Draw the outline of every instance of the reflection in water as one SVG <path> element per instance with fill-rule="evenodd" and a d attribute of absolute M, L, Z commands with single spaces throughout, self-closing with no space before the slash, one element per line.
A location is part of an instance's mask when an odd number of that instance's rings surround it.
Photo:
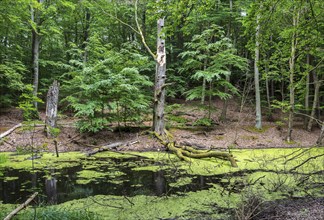
<path fill-rule="evenodd" d="M 146 170 L 136 171 L 131 169 L 135 167 L 143 166 L 143 159 L 132 158 L 119 160 L 106 158 L 100 161 L 99 157 L 99 162 L 95 168 L 89 168 L 89 170 L 98 171 L 107 174 L 100 178 L 90 177 L 90 181 L 85 184 L 78 184 L 77 180 L 79 180 L 77 173 L 84 168 L 83 163 L 90 163 L 87 160 L 81 161 L 79 165 L 58 170 L 51 168 L 50 170 L 31 172 L 22 170 L 8 169 L 3 170 L 3 176 L 0 176 L 0 202 L 5 203 L 22 203 L 29 197 L 32 192 L 38 191 L 40 194 L 38 197 L 40 203 L 57 204 L 65 202 L 70 200 L 84 198 L 89 196 L 98 195 L 132 196 L 139 195 L 168 195 L 183 192 L 202 190 L 210 187 L 212 183 L 220 183 L 221 176 L 211 176 L 207 177 L 201 176 L 192 176 L 185 173 L 181 173 L 181 170 L 165 169 L 154 172 Z M 171 187 L 169 184 L 177 182 L 182 177 L 192 178 L 191 183 L 175 187 Z M 154 165 L 154 161 L 147 160 L 144 165 Z M 5 177 L 18 177 L 18 178 L 5 181 Z M 123 173 L 114 177 L 113 173 Z M 129 165 L 125 164 L 125 162 L 133 162 Z"/>
<path fill-rule="evenodd" d="M 166 183 L 163 170 L 160 170 L 154 173 L 154 179 L 156 191 L 156 195 L 158 195 L 159 196 L 164 194 L 165 192 L 166 194 Z"/>
<path fill-rule="evenodd" d="M 45 186 L 46 190 L 47 202 L 49 204 L 57 204 L 57 181 L 54 175 L 53 176 L 54 170 L 52 170 L 51 174 L 51 178 L 45 180 Z"/>

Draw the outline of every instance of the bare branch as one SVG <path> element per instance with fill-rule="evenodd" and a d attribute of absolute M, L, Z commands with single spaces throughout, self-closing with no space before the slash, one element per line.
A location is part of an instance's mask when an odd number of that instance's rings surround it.
<path fill-rule="evenodd" d="M 146 49 L 153 58 L 155 60 L 156 60 L 156 56 L 151 50 L 147 44 L 145 40 L 145 38 L 142 31 L 140 26 L 138 20 L 137 8 L 138 0 L 136 0 L 135 3 L 135 19 L 138 31 L 137 33 L 141 36 L 141 38 L 142 42 Z"/>
<path fill-rule="evenodd" d="M 123 21 L 116 16 L 113 15 L 108 12 L 107 12 L 96 2 L 95 2 L 99 7 L 103 13 L 114 19 L 115 19 L 122 24 L 128 27 L 136 33 L 140 35 L 141 35 L 134 27 Z"/>

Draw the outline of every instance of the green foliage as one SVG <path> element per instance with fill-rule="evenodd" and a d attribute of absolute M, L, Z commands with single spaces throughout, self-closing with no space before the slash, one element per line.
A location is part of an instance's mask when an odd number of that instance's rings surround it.
<path fill-rule="evenodd" d="M 19 103 L 19 107 L 23 112 L 23 117 L 25 121 L 30 121 L 38 118 L 38 114 L 37 110 L 34 105 L 34 102 L 43 103 L 43 101 L 39 98 L 33 95 L 33 89 L 32 85 L 26 85 L 25 90 L 22 94 L 19 99 L 20 99 Z"/>
<path fill-rule="evenodd" d="M 148 94 L 144 90 L 153 85 L 147 77 L 140 73 L 140 69 L 149 68 L 148 58 L 137 53 L 133 45 L 125 44 L 123 48 L 119 53 L 108 45 L 104 45 L 97 36 L 93 36 L 88 44 L 93 57 L 87 64 L 77 60 L 71 60 L 74 70 L 65 75 L 70 80 L 65 80 L 62 88 L 65 93 L 70 94 L 62 101 L 66 101 L 71 108 L 76 112 L 75 116 L 81 119 L 77 124 L 80 131 L 85 132 L 97 132 L 107 127 L 107 122 L 125 122 L 140 122 L 143 115 L 147 112 L 150 102 Z"/>
<path fill-rule="evenodd" d="M 62 131 L 58 128 L 50 127 L 49 131 L 52 136 L 53 134 L 53 137 L 58 137 L 58 136 L 61 132 Z"/>
<path fill-rule="evenodd" d="M 99 219 L 98 216 L 91 212 L 86 209 L 79 209 L 75 210 L 73 209 L 63 208 L 51 206 L 46 206 L 48 207 L 37 208 L 36 215 L 36 219 L 49 220 L 58 220 L 56 219 L 65 220 L 95 220 Z M 32 209 L 27 212 L 24 213 L 24 219 L 34 219 L 34 212 Z M 19 215 L 18 218 L 20 217 Z"/>
<path fill-rule="evenodd" d="M 2 65 L 0 62 L 0 89 L 1 93 L 0 100 L 0 107 L 7 107 L 13 105 L 16 100 L 15 100 L 23 90 L 24 88 L 23 79 L 23 75 L 26 71 L 25 67 L 20 61 L 12 62 L 5 61 Z"/>
<path fill-rule="evenodd" d="M 192 124 L 195 126 L 204 126 L 208 127 L 212 126 L 213 122 L 212 119 L 204 117 L 205 118 L 201 118 L 197 120 Z"/>

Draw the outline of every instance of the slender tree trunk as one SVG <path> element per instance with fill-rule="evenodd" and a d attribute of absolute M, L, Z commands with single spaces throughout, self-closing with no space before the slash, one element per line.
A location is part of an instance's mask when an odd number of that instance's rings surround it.
<path fill-rule="evenodd" d="M 305 114 L 308 115 L 309 111 L 309 91 L 310 77 L 310 73 L 308 73 L 306 77 L 305 94 Z M 309 121 L 307 116 L 305 116 L 304 121 L 305 128 L 307 129 L 308 125 L 308 121 Z M 307 54 L 307 69 L 309 68 L 310 64 L 310 54 Z"/>
<path fill-rule="evenodd" d="M 165 37 L 163 32 L 164 22 L 164 18 L 160 18 L 157 22 L 157 46 L 156 69 L 155 80 L 154 103 L 154 113 L 153 126 L 154 132 L 155 132 L 160 135 L 164 135 L 165 133 L 164 129 L 165 129 L 164 113 L 165 101 L 165 95 L 166 67 L 166 56 L 165 41 Z"/>
<path fill-rule="evenodd" d="M 254 70 L 255 88 L 256 107 L 256 123 L 255 127 L 258 129 L 261 129 L 262 127 L 261 114 L 261 101 L 260 97 L 259 78 L 259 68 L 258 68 L 260 53 L 260 45 L 259 40 L 260 30 L 260 26 L 259 21 L 260 17 L 261 16 L 257 15 L 257 21 L 256 19 L 257 24 L 256 31 L 255 37 L 256 35 L 255 54 Z"/>
<path fill-rule="evenodd" d="M 313 130 L 312 129 L 313 123 L 315 116 L 316 110 L 318 103 L 319 98 L 320 84 L 320 80 L 319 82 L 318 77 L 316 71 L 313 71 L 314 87 L 314 96 L 312 108 L 310 118 L 308 122 L 307 129 L 309 131 Z"/>
<path fill-rule="evenodd" d="M 89 9 L 90 8 L 86 8 L 85 17 L 85 29 L 83 35 L 83 41 L 82 45 L 84 52 L 83 62 L 86 63 L 87 63 L 88 59 L 88 50 L 87 48 L 88 44 L 87 46 L 89 39 L 90 25 L 90 21 L 91 15 Z"/>
<path fill-rule="evenodd" d="M 229 38 L 231 37 L 232 21 L 232 15 L 233 5 L 233 1 L 231 0 L 229 0 L 230 13 L 230 17 L 228 25 L 227 37 Z M 227 110 L 228 106 L 228 99 L 225 99 L 223 103 L 223 107 L 221 115 L 221 117 L 220 117 L 222 121 L 226 121 Z M 230 75 L 226 75 L 225 78 L 227 82 L 230 82 Z M 226 85 L 223 92 L 228 93 L 228 88 Z M 229 68 L 230 70 L 231 72 L 231 68 Z M 234 44 L 235 46 L 235 41 Z"/>
<path fill-rule="evenodd" d="M 39 56 L 40 38 L 41 38 L 38 33 L 34 30 L 32 32 L 32 58 L 33 76 L 33 96 L 37 97 L 38 93 L 39 77 Z M 35 109 L 36 108 L 37 111 L 38 107 L 37 103 L 38 104 L 35 100 L 34 105 Z"/>
<path fill-rule="evenodd" d="M 212 81 L 210 81 L 209 88 L 209 96 L 208 111 L 208 119 L 211 119 L 211 112 L 212 98 Z"/>
<path fill-rule="evenodd" d="M 203 105 L 205 103 L 205 99 L 206 85 L 206 80 L 207 79 L 203 78 L 202 91 L 201 104 Z M 207 59 L 204 60 L 204 65 L 203 70 L 206 71 L 207 65 Z"/>
<path fill-rule="evenodd" d="M 270 96 L 269 81 L 268 76 L 269 70 L 268 63 L 265 68 L 265 72 L 266 78 L 265 76 L 266 88 L 267 101 L 268 105 L 268 116 L 270 120 L 272 117 L 271 101 Z"/>
<path fill-rule="evenodd" d="M 32 60 L 33 80 L 33 96 L 37 97 L 39 81 L 39 52 L 40 48 L 41 36 L 39 35 L 38 24 L 39 26 L 39 21 L 38 12 L 37 14 L 33 7 L 31 7 L 31 20 L 35 25 L 36 23 L 36 27 L 32 27 Z M 36 110 L 37 112 L 38 108 L 38 104 L 36 101 L 33 103 Z M 42 0 L 39 0 L 40 3 L 42 3 Z"/>
<path fill-rule="evenodd" d="M 290 142 L 291 140 L 294 117 L 295 101 L 294 86 L 294 80 L 295 64 L 296 50 L 298 41 L 297 40 L 297 34 L 295 30 L 294 30 L 291 42 L 291 53 L 289 61 L 289 66 L 290 72 L 289 70 L 290 93 L 289 98 L 290 96 L 290 104 L 288 122 L 288 128 L 287 141 Z M 299 16 L 299 12 L 297 12 L 297 14 L 293 16 L 293 26 L 296 28 L 298 24 Z"/>

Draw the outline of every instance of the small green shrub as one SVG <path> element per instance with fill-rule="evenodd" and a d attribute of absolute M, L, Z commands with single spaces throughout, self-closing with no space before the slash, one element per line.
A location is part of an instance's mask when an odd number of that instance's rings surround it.
<path fill-rule="evenodd" d="M 203 117 L 205 118 L 201 118 L 197 120 L 192 124 L 195 126 L 204 126 L 209 127 L 211 126 L 213 122 L 212 119 L 207 118 Z"/>

